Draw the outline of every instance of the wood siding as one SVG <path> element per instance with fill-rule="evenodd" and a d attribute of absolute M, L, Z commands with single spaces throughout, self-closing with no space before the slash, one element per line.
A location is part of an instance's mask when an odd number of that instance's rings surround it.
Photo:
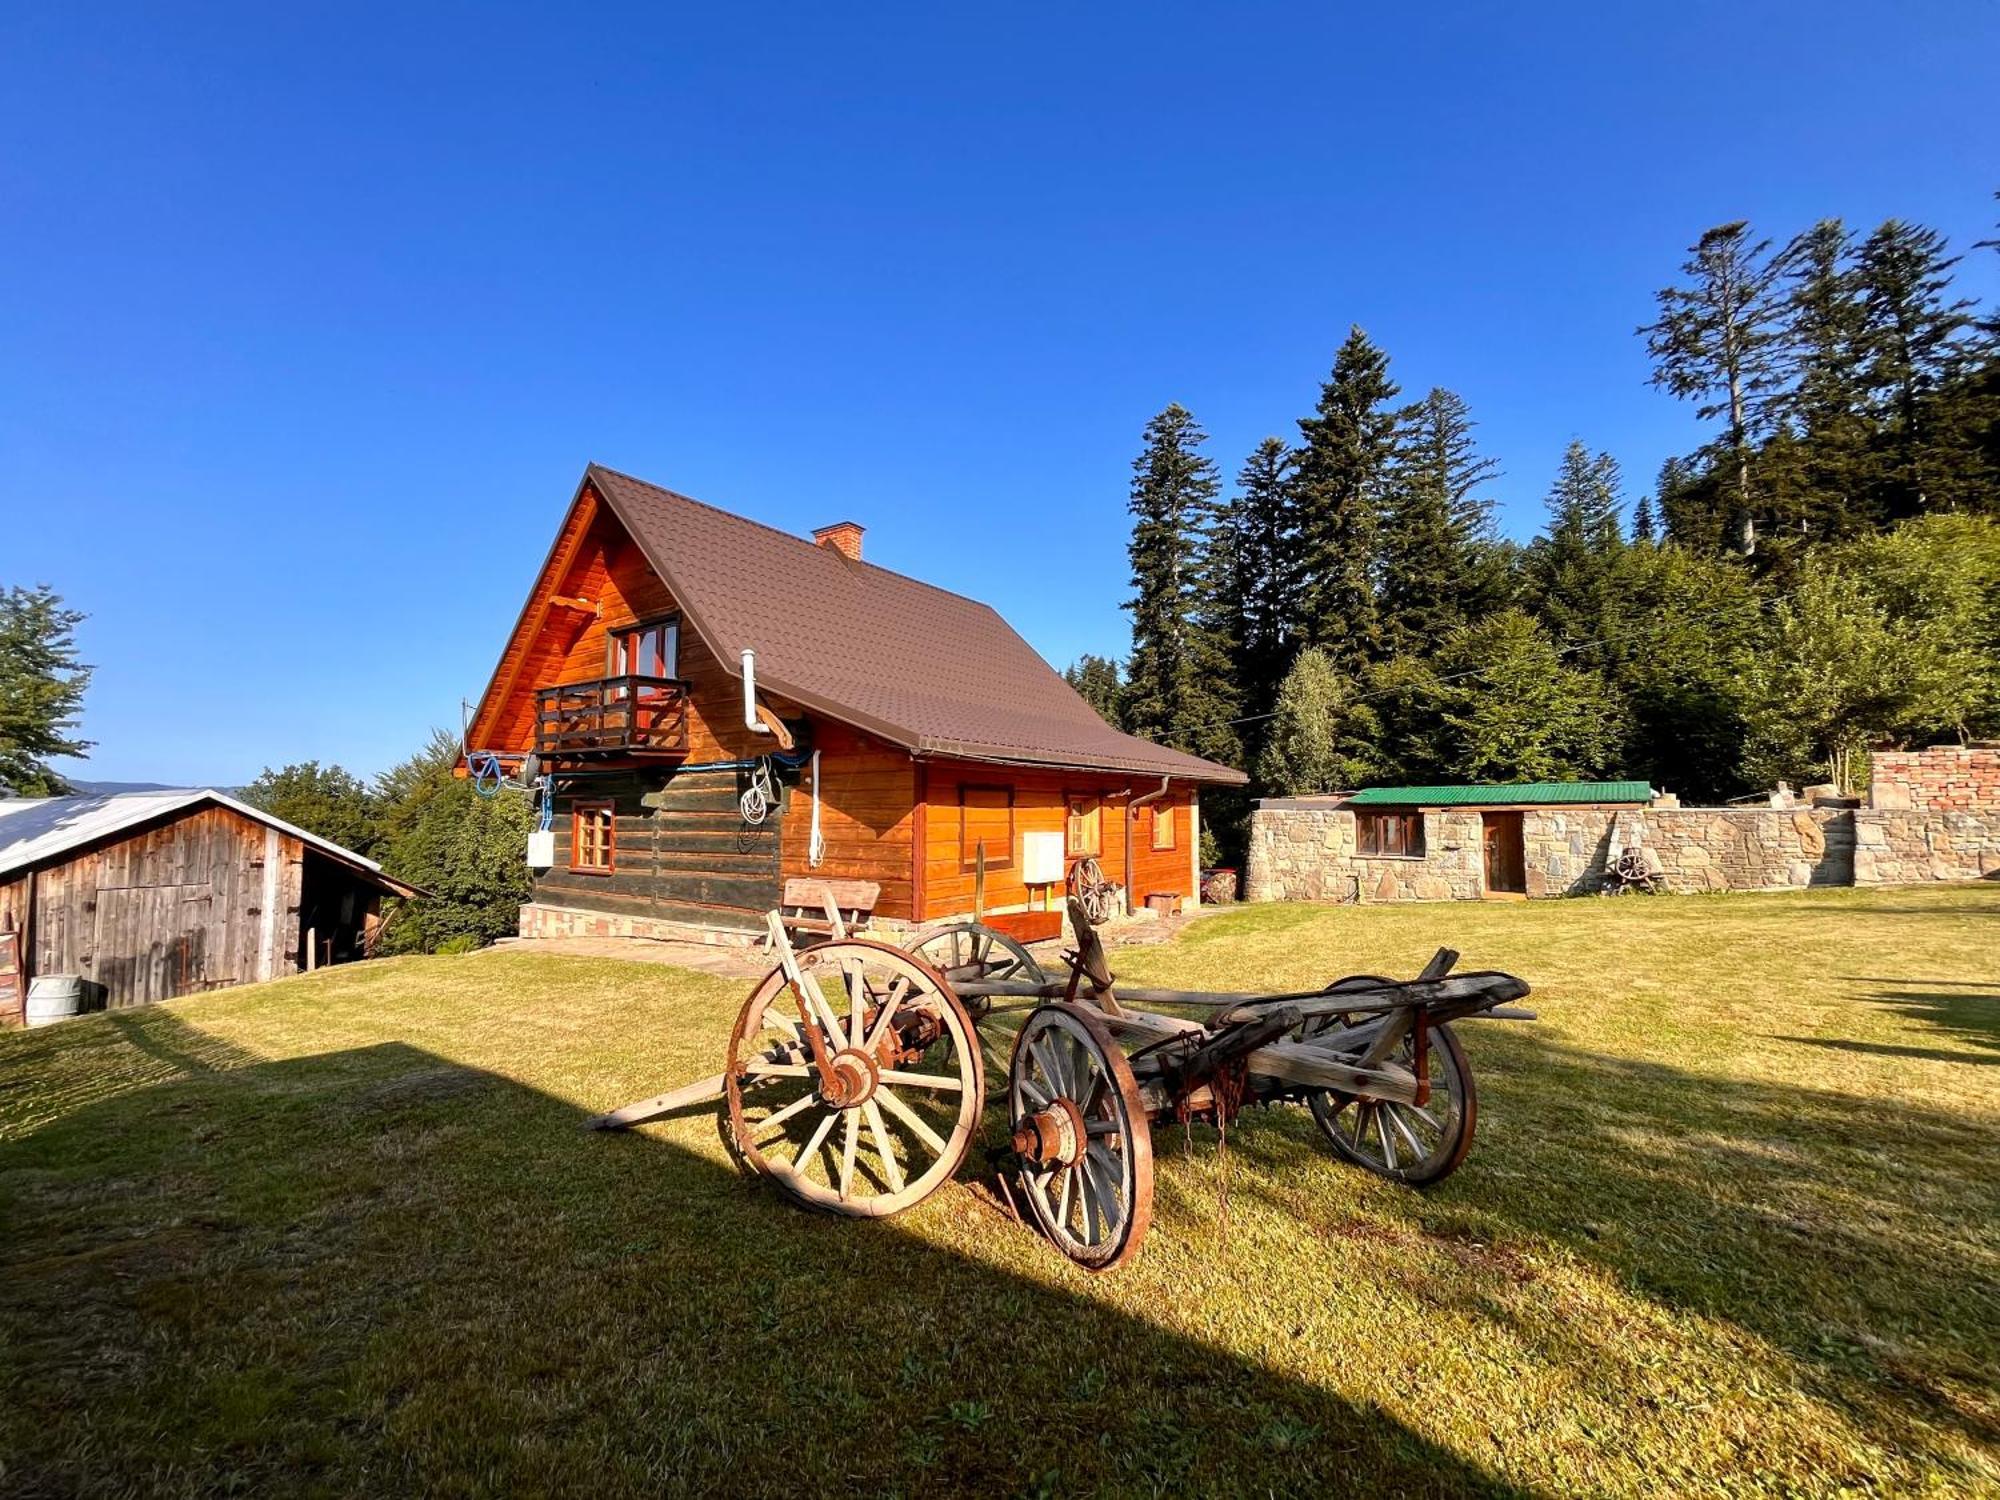
<path fill-rule="evenodd" d="M 33 913 L 14 910 L 23 903 L 15 896 L 0 918 L 30 931 L 28 974 L 76 974 L 105 986 L 108 1006 L 122 1007 L 285 974 L 296 968 L 303 855 L 302 842 L 224 808 L 195 810 L 40 868 L 35 874 Z"/>
<path fill-rule="evenodd" d="M 1099 862 L 1109 880 L 1124 881 L 1126 810 L 1128 796 L 1143 796 L 1159 787 L 1157 779 L 1107 778 L 1102 774 L 1020 770 L 940 761 L 925 766 L 923 897 L 920 920 L 935 920 L 973 910 L 975 869 L 970 850 L 982 830 L 990 836 L 997 819 L 991 809 L 978 805 L 991 799 L 974 794 L 969 815 L 961 800 L 964 788 L 1010 787 L 1012 791 L 1012 847 L 1005 854 L 988 847 L 984 908 L 990 911 L 1027 906 L 1031 895 L 1020 879 L 1021 835 L 1027 832 L 1065 832 L 1068 794 L 1095 795 L 1101 799 Z M 1188 900 L 1194 892 L 1192 840 L 1199 836 L 1188 789 L 1176 786 L 1159 803 L 1140 808 L 1134 833 L 1134 905 L 1156 892 L 1175 893 Z M 1170 849 L 1153 850 L 1153 818 L 1158 805 L 1172 808 L 1174 843 Z M 1065 869 L 1081 856 L 1066 847 Z"/>
<path fill-rule="evenodd" d="M 916 817 L 916 768 L 908 753 L 838 722 L 814 718 L 811 741 L 820 751 L 820 814 L 825 853 L 818 868 L 808 862 L 812 789 L 810 764 L 801 769 L 784 822 L 782 869 L 784 876 L 869 880 L 881 888 L 875 912 L 882 917 L 906 920 L 913 915 L 913 857 Z"/>

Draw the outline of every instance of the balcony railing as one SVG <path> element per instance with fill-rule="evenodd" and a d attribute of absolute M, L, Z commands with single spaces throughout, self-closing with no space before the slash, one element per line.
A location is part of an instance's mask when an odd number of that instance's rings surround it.
<path fill-rule="evenodd" d="M 537 692 L 536 751 L 543 757 L 589 756 L 610 754 L 685 755 L 689 747 L 687 684 L 681 680 L 639 675 L 623 675 L 544 688 Z"/>

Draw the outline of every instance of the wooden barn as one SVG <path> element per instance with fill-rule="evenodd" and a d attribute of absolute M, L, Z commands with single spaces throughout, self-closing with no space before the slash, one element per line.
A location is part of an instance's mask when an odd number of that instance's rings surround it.
<path fill-rule="evenodd" d="M 1199 898 L 1200 787 L 1244 782 L 1238 771 L 1126 735 L 1109 726 L 988 606 L 865 562 L 861 526 L 842 522 L 805 540 L 596 465 L 587 469 L 467 731 L 468 746 L 519 762 L 531 754 L 553 779 L 553 862 L 537 871 L 523 932 L 753 932 L 795 876 L 855 881 L 877 888 L 873 914 L 888 923 L 925 923 L 982 910 L 990 914 L 1060 908 L 1063 871 L 1089 856 L 1136 901 Z M 746 817 L 742 797 L 768 775 L 773 798 L 761 821 Z"/>
<path fill-rule="evenodd" d="M 214 790 L 183 790 L 0 801 L 0 955 L 15 971 L 6 1021 L 19 1021 L 20 997 L 37 975 L 72 975 L 95 983 L 109 1007 L 133 1006 L 360 958 L 372 947 L 382 897 L 420 894 L 365 858 Z"/>

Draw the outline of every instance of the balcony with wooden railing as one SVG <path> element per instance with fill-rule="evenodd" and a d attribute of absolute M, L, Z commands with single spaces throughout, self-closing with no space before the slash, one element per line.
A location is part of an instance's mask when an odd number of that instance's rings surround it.
<path fill-rule="evenodd" d="M 536 693 L 536 753 L 544 759 L 620 755 L 651 756 L 685 756 L 689 750 L 688 684 L 678 679 L 628 674 L 553 686 Z"/>

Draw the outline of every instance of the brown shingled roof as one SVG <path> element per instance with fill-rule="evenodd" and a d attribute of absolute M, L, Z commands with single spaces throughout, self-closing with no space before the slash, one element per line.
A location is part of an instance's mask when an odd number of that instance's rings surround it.
<path fill-rule="evenodd" d="M 1113 730 L 992 608 L 593 463 L 584 476 L 636 541 L 693 626 L 727 670 L 740 675 L 742 650 L 754 649 L 758 686 L 917 753 L 1026 765 L 1119 771 L 1241 785 L 1244 773 Z"/>

